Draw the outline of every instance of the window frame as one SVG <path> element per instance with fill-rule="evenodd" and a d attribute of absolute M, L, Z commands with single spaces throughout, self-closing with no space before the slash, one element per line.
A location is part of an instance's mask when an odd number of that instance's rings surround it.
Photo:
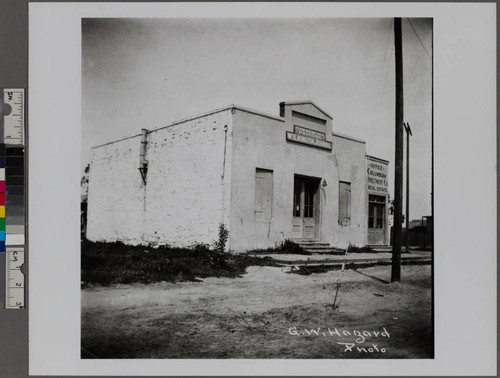
<path fill-rule="evenodd" d="M 374 194 L 369 194 L 368 199 L 368 229 L 373 230 L 382 230 L 386 228 L 387 216 L 387 200 L 386 196 L 382 196 Z"/>

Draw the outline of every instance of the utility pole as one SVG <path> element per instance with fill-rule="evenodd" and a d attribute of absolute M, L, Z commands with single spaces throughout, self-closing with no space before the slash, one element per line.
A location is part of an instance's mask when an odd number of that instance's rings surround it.
<path fill-rule="evenodd" d="M 392 261 L 391 282 L 396 282 L 401 280 L 401 262 L 402 230 L 402 200 L 403 152 L 403 121 L 404 115 L 403 98 L 403 70 L 402 47 L 402 37 L 401 18 L 394 18 L 395 44 L 395 92 L 396 96 L 395 117 L 395 172 L 394 201 L 394 219 L 393 240 Z"/>
<path fill-rule="evenodd" d="M 409 219 L 410 221 L 409 212 L 409 176 L 410 178 L 409 169 L 409 161 L 410 157 L 409 140 L 412 135 L 411 129 L 409 123 L 404 123 L 404 127 L 406 132 L 406 142 L 407 140 L 406 157 L 406 213 L 405 211 L 406 217 L 406 253 L 409 253 Z"/>

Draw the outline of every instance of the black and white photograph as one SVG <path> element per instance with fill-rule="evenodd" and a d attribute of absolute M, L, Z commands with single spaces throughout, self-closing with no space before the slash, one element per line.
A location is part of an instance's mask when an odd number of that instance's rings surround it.
<path fill-rule="evenodd" d="M 81 119 L 81 359 L 434 359 L 433 268 L 433 18 L 275 18 L 81 18 Z"/>
<path fill-rule="evenodd" d="M 91 376 L 221 376 L 320 375 L 324 376 L 495 375 L 497 358 L 496 129 L 496 5 L 484 3 L 189 3 L 161 2 L 113 3 L 29 3 L 29 70 L 27 150 L 28 177 L 26 302 L 29 313 L 29 371 L 30 375 Z"/>

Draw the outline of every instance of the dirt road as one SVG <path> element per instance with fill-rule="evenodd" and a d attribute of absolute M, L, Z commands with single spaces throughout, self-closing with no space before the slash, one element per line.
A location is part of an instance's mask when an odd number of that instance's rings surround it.
<path fill-rule="evenodd" d="M 208 278 L 200 282 L 188 282 L 127 285 L 109 288 L 90 288 L 82 290 L 82 358 L 371 358 L 432 358 L 431 266 L 402 266 L 402 283 L 389 284 L 391 266 L 381 266 L 344 272 L 338 300 L 339 308 L 334 311 L 332 306 L 339 270 L 305 276 L 285 272 L 281 267 L 250 267 L 242 278 Z"/>

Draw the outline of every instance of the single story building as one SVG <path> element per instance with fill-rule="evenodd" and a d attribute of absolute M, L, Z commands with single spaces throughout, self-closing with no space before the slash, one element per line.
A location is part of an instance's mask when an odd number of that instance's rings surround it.
<path fill-rule="evenodd" d="M 213 243 L 218 237 L 218 225 L 223 223 L 229 232 L 227 248 L 235 252 L 274 246 L 286 239 L 319 241 L 342 248 L 348 245 L 385 245 L 389 244 L 387 175 L 388 161 L 366 155 L 365 141 L 333 132 L 332 116 L 310 101 L 280 103 L 280 115 L 276 116 L 233 105 L 152 130 L 143 129 L 139 134 L 92 148 L 89 180 L 87 226 L 87 239 L 94 241 L 120 241 L 131 244 L 189 246 L 198 243 Z"/>

